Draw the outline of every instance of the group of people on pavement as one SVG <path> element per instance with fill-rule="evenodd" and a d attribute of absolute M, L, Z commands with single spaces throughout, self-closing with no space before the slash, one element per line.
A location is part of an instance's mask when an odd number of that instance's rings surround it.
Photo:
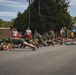
<path fill-rule="evenodd" d="M 16 44 L 20 44 L 24 46 L 25 46 L 25 45 L 30 47 L 30 49 L 31 47 L 33 52 L 35 49 L 36 49 L 34 45 L 29 43 L 30 42 L 26 42 L 25 39 L 22 38 L 22 34 L 19 34 L 19 33 L 16 28 L 12 28 L 11 32 L 11 36 L 8 40 L 10 41 L 10 45 L 6 45 L 7 44 L 6 41 L 7 42 L 5 38 L 3 41 L 3 42 L 2 46 L 4 50 L 13 50 L 13 49 L 15 45 Z M 29 40 L 31 37 L 31 30 L 28 28 L 27 27 L 26 34 L 26 38 Z M 5 41 L 5 44 L 4 43 Z"/>
<path fill-rule="evenodd" d="M 74 38 L 75 34 L 74 36 L 73 32 L 71 33 L 66 27 L 62 27 L 60 31 L 60 35 L 59 36 L 60 38 L 56 40 L 56 35 L 53 29 L 52 29 L 47 32 L 43 34 L 45 35 L 40 35 L 36 30 L 33 37 L 32 36 L 32 30 L 31 32 L 30 28 L 27 28 L 25 33 L 24 34 L 23 36 L 22 33 L 19 33 L 16 28 L 12 28 L 10 34 L 11 32 L 11 36 L 8 40 L 9 42 L 8 44 L 6 39 L 3 40 L 2 44 L 1 48 L 2 46 L 2 49 L 7 50 L 13 50 L 14 49 L 16 44 L 18 44 L 19 45 L 20 43 L 20 48 L 24 47 L 23 48 L 26 46 L 30 47 L 31 49 L 32 47 L 32 51 L 35 51 L 37 47 L 38 48 L 41 46 L 46 46 L 46 47 L 51 45 L 55 46 L 56 43 L 59 43 L 61 46 L 64 42 L 64 44 L 70 44 L 70 42 L 72 42 Z M 32 41 L 31 39 L 32 37 Z"/>
<path fill-rule="evenodd" d="M 75 36 L 74 32 L 69 32 L 71 31 L 66 28 L 67 27 L 62 27 L 60 31 L 60 39 L 61 41 L 60 42 L 61 46 L 64 42 L 65 45 L 70 44 L 71 44 L 72 41 L 73 43 Z"/>

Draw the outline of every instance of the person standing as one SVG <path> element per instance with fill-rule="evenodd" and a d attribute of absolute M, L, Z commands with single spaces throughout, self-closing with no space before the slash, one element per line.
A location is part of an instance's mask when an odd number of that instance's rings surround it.
<path fill-rule="evenodd" d="M 73 43 L 75 35 L 74 32 L 71 32 L 70 35 Z"/>
<path fill-rule="evenodd" d="M 30 38 L 31 40 L 32 34 L 32 30 L 31 32 L 30 28 L 27 28 L 25 34 L 26 36 L 25 37 L 27 42 L 29 42 Z"/>
<path fill-rule="evenodd" d="M 19 36 L 19 34 L 16 28 L 14 28 L 12 32 L 12 37 L 14 38 L 18 38 Z"/>
<path fill-rule="evenodd" d="M 60 45 L 62 45 L 64 41 L 65 33 L 63 26 L 60 31 Z"/>

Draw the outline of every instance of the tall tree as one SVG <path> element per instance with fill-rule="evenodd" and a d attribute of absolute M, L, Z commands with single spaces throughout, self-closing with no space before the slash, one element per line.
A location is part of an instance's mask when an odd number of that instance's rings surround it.
<path fill-rule="evenodd" d="M 50 29 L 54 29 L 55 31 L 59 31 L 61 27 L 66 26 L 68 29 L 71 25 L 71 18 L 69 12 L 68 13 L 69 1 L 67 0 L 29 0 L 31 1 L 30 6 L 30 12 L 31 10 L 30 15 L 30 27 L 33 32 L 36 30 L 41 33 L 43 33 L 49 30 Z M 29 16 L 28 18 L 29 14 L 29 6 L 26 11 L 25 9 L 25 11 L 21 14 L 22 13 L 18 13 L 18 15 L 16 19 L 15 18 L 14 26 L 18 28 L 20 31 L 29 26 L 28 21 L 29 23 Z"/>

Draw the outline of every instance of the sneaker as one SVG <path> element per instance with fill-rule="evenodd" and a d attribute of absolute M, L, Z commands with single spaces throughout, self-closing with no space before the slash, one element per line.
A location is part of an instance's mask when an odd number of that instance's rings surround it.
<path fill-rule="evenodd" d="M 37 50 L 39 47 L 39 45 L 37 43 L 36 46 Z"/>
<path fill-rule="evenodd" d="M 36 50 L 35 46 L 32 50 L 32 51 L 36 51 Z"/>

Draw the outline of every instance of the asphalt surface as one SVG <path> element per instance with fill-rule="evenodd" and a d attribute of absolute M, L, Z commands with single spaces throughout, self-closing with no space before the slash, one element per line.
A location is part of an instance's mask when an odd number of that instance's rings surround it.
<path fill-rule="evenodd" d="M 56 46 L 41 47 L 35 51 L 31 51 L 33 50 L 27 47 L 23 49 L 16 49 L 13 51 L 0 51 L 0 75 L 76 75 L 76 45 L 67 46 L 63 45 L 62 46 L 58 45 L 54 45 Z"/>

